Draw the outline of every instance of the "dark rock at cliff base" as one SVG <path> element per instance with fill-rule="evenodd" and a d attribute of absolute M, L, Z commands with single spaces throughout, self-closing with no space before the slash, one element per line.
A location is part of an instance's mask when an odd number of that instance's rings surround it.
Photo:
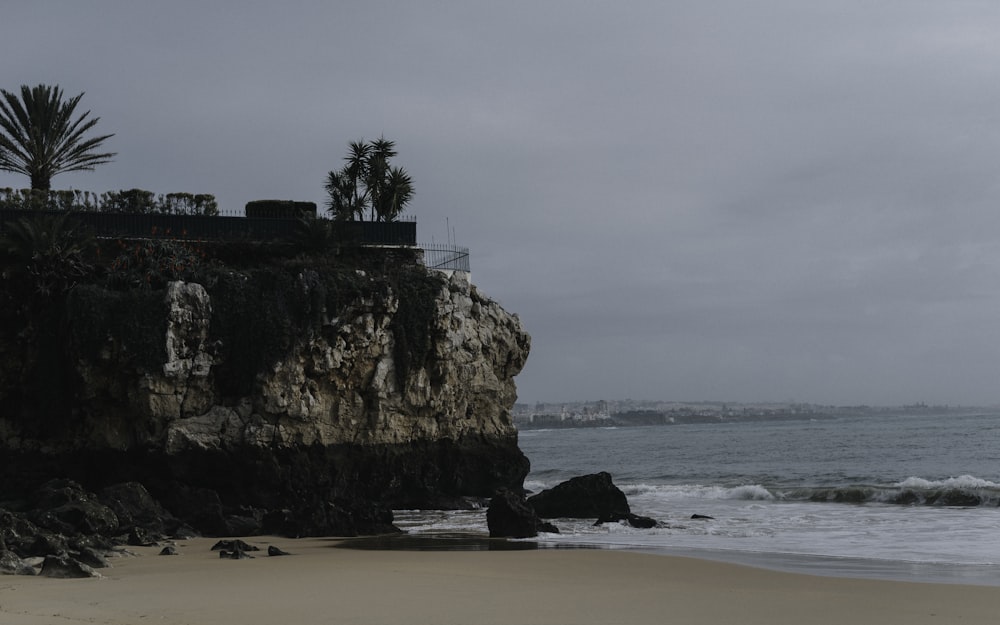
<path fill-rule="evenodd" d="M 25 575 L 35 575 L 39 572 L 29 564 L 23 561 L 17 554 L 12 551 L 0 549 L 0 574 Z"/>
<path fill-rule="evenodd" d="M 99 501 L 113 511 L 118 518 L 120 533 L 130 532 L 136 528 L 159 534 L 167 534 L 180 524 L 149 492 L 143 484 L 134 481 L 111 485 L 101 490 L 98 496 Z M 134 545 L 140 544 L 129 542 Z"/>
<path fill-rule="evenodd" d="M 626 519 L 631 511 L 625 494 L 613 484 L 611 475 L 606 472 L 576 477 L 528 498 L 527 502 L 541 518 L 584 518 L 607 519 Z"/>
<path fill-rule="evenodd" d="M 170 538 L 177 540 L 186 540 L 201 537 L 201 534 L 189 526 L 184 524 L 182 524 L 170 533 Z"/>
<path fill-rule="evenodd" d="M 65 554 L 46 556 L 41 570 L 40 575 L 48 577 L 59 578 L 78 578 L 99 577 L 100 575 L 91 567 L 76 560 Z"/>
<path fill-rule="evenodd" d="M 72 480 L 59 478 L 49 480 L 43 483 L 31 493 L 30 503 L 32 508 L 41 509 L 53 509 L 67 504 L 94 499 L 93 495 L 86 492 L 80 484 Z"/>
<path fill-rule="evenodd" d="M 264 516 L 262 524 L 264 533 L 293 537 L 329 535 L 344 536 L 355 536 L 367 534 L 381 534 L 398 533 L 402 531 L 393 524 L 393 514 L 389 508 L 367 499 L 336 498 L 329 501 L 315 501 L 310 505 L 304 505 L 272 511 Z"/>
<path fill-rule="evenodd" d="M 111 566 L 105 555 L 105 553 L 97 549 L 90 547 L 85 547 L 73 551 L 69 554 L 74 560 L 91 567 L 95 569 L 102 568 L 108 568 Z"/>
<path fill-rule="evenodd" d="M 268 556 L 284 556 L 291 555 L 290 553 L 283 550 L 277 547 L 273 546 L 269 546 L 267 550 Z"/>
<path fill-rule="evenodd" d="M 178 553 L 176 547 L 172 545 L 164 546 L 161 550 L 158 555 L 164 556 L 177 555 Z"/>
<path fill-rule="evenodd" d="M 222 550 L 219 553 L 220 559 L 232 559 L 236 560 L 241 559 L 252 559 L 255 557 L 248 554 L 241 549 L 238 548 L 232 551 Z"/>
<path fill-rule="evenodd" d="M 176 516 L 205 534 L 217 536 L 228 534 L 226 518 L 221 500 L 218 492 L 209 488 L 190 486 L 186 484 L 175 482 L 161 494 L 160 499 L 164 505 Z"/>
<path fill-rule="evenodd" d="M 212 551 L 219 551 L 219 557 L 222 559 L 244 559 L 253 558 L 247 552 L 261 550 L 257 546 L 251 545 L 240 539 L 227 540 L 217 541 L 211 548 Z"/>
<path fill-rule="evenodd" d="M 656 520 L 649 517 L 637 515 L 632 513 L 629 513 L 621 516 L 609 517 L 599 517 L 594 524 L 596 526 L 604 523 L 625 521 L 631 527 L 639 529 L 648 529 L 657 527 L 658 523 Z"/>
<path fill-rule="evenodd" d="M 110 508 L 99 502 L 96 495 L 87 491 L 77 483 L 70 480 L 56 479 L 47 482 L 36 492 L 32 502 L 34 509 L 30 516 L 32 521 L 37 525 L 66 535 L 83 534 L 98 534 L 109 536 L 117 532 L 119 525 L 118 517 Z"/>
<path fill-rule="evenodd" d="M 261 534 L 262 530 L 261 520 L 254 516 L 246 515 L 230 515 L 225 518 L 226 529 L 225 534 L 230 535 L 252 536 Z"/>
<path fill-rule="evenodd" d="M 328 526 L 345 528 L 339 535 L 350 536 L 366 533 L 397 533 L 401 531 L 393 523 L 393 515 L 391 510 L 368 500 L 361 499 L 357 500 L 338 498 L 326 505 L 326 517 Z M 363 531 L 362 528 L 371 528 L 371 531 Z"/>
<path fill-rule="evenodd" d="M 233 551 L 237 550 L 248 551 L 258 551 L 259 547 L 251 545 L 240 539 L 228 539 L 217 541 L 211 548 L 212 551 Z"/>
<path fill-rule="evenodd" d="M 22 543 L 21 552 L 21 556 L 38 557 L 42 557 L 69 551 L 69 546 L 64 536 L 36 529 L 36 531 L 30 543 L 26 542 Z"/>
<path fill-rule="evenodd" d="M 125 543 L 131 546 L 141 546 L 146 547 L 155 546 L 162 537 L 141 527 L 133 527 L 129 533 Z"/>
<path fill-rule="evenodd" d="M 14 544 L 19 544 L 27 540 L 32 540 L 38 530 L 36 526 L 29 521 L 5 509 L 0 509 L 0 539 L 8 545 L 8 548 L 14 548 Z"/>
<path fill-rule="evenodd" d="M 487 521 L 490 537 L 529 538 L 537 536 L 539 532 L 558 533 L 558 529 L 552 524 L 542 521 L 535 512 L 525 501 L 523 496 L 508 489 L 501 489 L 490 501 L 487 513 Z"/>
<path fill-rule="evenodd" d="M 71 550 L 94 549 L 100 552 L 106 553 L 114 550 L 120 543 L 114 538 L 97 535 L 78 535 L 80 536 L 70 537 L 68 541 Z"/>

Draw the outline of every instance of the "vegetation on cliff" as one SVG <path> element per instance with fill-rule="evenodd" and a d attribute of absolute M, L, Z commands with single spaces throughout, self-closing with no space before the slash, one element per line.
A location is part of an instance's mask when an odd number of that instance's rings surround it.
<path fill-rule="evenodd" d="M 69 376 L 51 376 L 55 364 L 100 359 L 102 350 L 115 349 L 115 360 L 148 372 L 162 365 L 167 312 L 163 303 L 167 283 L 178 280 L 204 285 L 213 303 L 211 338 L 218 345 L 216 380 L 225 394 L 235 397 L 249 395 L 255 382 L 297 340 L 311 333 L 336 332 L 336 322 L 361 300 L 396 303 L 392 324 L 398 379 L 406 376 L 410 366 L 421 366 L 428 356 L 435 310 L 434 298 L 445 282 L 442 276 L 419 265 L 415 250 L 325 249 L 292 253 L 287 245 L 186 243 L 178 241 L 94 241 L 67 228 L 64 218 L 46 218 L 13 228 L 0 241 L 0 265 L 4 271 L 0 295 L 8 303 L 0 333 L 0 354 L 18 354 L 26 366 L 18 368 L 18 375 L 37 381 L 20 391 L 35 395 L 73 396 L 75 381 Z M 0 385 L 10 392 L 9 380 L 0 380 Z"/>
<path fill-rule="evenodd" d="M 372 221 L 395 221 L 412 198 L 414 192 L 412 179 L 404 169 L 390 164 L 389 160 L 397 155 L 394 142 L 381 137 L 377 140 L 366 142 L 362 140 L 351 142 L 345 165 L 340 170 L 329 172 L 325 188 L 329 197 L 327 206 L 334 218 L 338 220 L 364 219 L 366 211 Z"/>
<path fill-rule="evenodd" d="M 392 318 L 397 375 L 405 377 L 409 363 L 423 364 L 427 357 L 435 311 L 434 297 L 444 283 L 442 277 L 415 264 L 373 268 L 367 263 L 341 265 L 306 256 L 267 266 L 237 270 L 214 268 L 207 273 L 204 284 L 213 300 L 212 335 L 221 341 L 220 364 L 217 368 L 216 379 L 229 395 L 238 396 L 248 394 L 258 374 L 266 370 L 287 351 L 296 339 L 310 333 L 335 333 L 337 320 L 363 299 L 379 304 L 395 300 L 398 307 Z"/>
<path fill-rule="evenodd" d="M 181 215 L 218 216 L 218 203 L 213 195 L 178 192 L 157 195 L 150 191 L 136 188 L 107 192 L 99 194 L 80 190 L 48 190 L 0 188 L 0 209 L 17 211 L 88 212 L 139 215 Z"/>

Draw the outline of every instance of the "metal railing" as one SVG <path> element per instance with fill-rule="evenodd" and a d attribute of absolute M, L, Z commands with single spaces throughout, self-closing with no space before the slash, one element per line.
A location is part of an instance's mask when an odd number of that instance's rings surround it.
<path fill-rule="evenodd" d="M 424 261 L 424 265 L 431 269 L 470 272 L 470 253 L 468 248 L 445 244 L 432 244 L 430 245 L 422 245 Z"/>

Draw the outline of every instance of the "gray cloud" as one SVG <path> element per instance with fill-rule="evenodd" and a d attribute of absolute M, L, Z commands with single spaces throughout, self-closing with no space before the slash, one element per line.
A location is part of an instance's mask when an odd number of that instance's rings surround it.
<path fill-rule="evenodd" d="M 0 45 L 9 63 L 0 86 L 58 82 L 68 93 L 87 92 L 83 104 L 100 116 L 120 157 L 96 172 L 56 177 L 56 186 L 101 190 L 124 188 L 215 193 L 226 209 L 265 197 L 323 201 L 322 177 L 339 164 L 349 140 L 384 135 L 395 140 L 418 189 L 413 206 L 421 240 L 447 240 L 446 222 L 472 251 L 473 277 L 483 290 L 520 315 L 533 337 L 533 353 L 518 382 L 523 400 L 642 398 L 752 400 L 787 399 L 832 403 L 995 403 L 1000 340 L 995 320 L 1000 304 L 1000 186 L 996 172 L 1000 157 L 1000 8 L 985 2 L 767 2 L 326 3 L 176 2 L 155 7 L 123 2 L 13 2 L 0 26 Z M 17 176 L 0 173 L 0 186 L 22 186 Z"/>

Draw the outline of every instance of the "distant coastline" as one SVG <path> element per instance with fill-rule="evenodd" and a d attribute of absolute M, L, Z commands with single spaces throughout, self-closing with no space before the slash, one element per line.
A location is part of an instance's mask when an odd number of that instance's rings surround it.
<path fill-rule="evenodd" d="M 522 430 L 537 429 L 607 427 L 630 427 L 660 425 L 703 424 L 787 420 L 816 420 L 850 416 L 890 416 L 925 414 L 945 416 L 971 414 L 1000 410 L 996 407 L 929 405 L 921 403 L 897 406 L 873 406 L 863 405 L 841 406 L 794 403 L 680 402 L 623 400 L 616 401 L 516 404 L 511 417 L 516 427 Z"/>

